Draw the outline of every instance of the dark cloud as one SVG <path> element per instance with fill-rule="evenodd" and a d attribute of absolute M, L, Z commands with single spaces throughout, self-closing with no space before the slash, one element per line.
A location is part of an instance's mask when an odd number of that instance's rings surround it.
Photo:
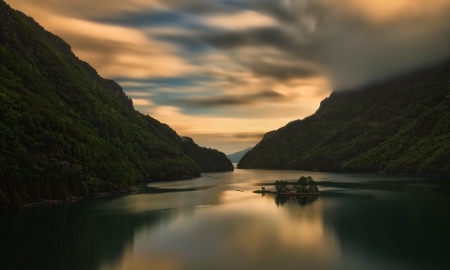
<path fill-rule="evenodd" d="M 311 78 L 319 76 L 321 73 L 314 69 L 310 67 L 305 66 L 300 63 L 292 62 L 288 63 L 274 62 L 266 62 L 259 59 L 252 59 L 250 62 L 246 63 L 247 67 L 251 69 L 253 72 L 259 76 L 265 77 L 269 77 L 284 81 L 291 79 L 298 78 Z"/>
<path fill-rule="evenodd" d="M 127 10 L 110 14 L 94 14 L 87 17 L 87 19 L 103 23 L 139 28 L 156 26 L 159 27 L 170 27 L 176 26 L 180 28 L 202 29 L 206 31 L 210 27 L 198 21 L 199 18 L 206 15 L 211 16 L 219 14 L 231 14 L 236 13 L 248 8 L 248 5 L 241 1 L 227 1 L 193 0 L 188 1 L 182 0 L 165 0 L 163 1 L 155 1 L 167 7 L 163 10 L 146 9 L 140 10 Z"/>
<path fill-rule="evenodd" d="M 196 139 L 197 138 L 203 138 L 201 139 L 207 138 L 216 137 L 226 141 L 226 140 L 235 139 L 239 140 L 248 141 L 250 140 L 256 142 L 260 141 L 265 134 L 266 133 L 260 133 L 254 132 L 256 133 L 248 132 L 241 132 L 239 133 L 219 133 L 199 134 L 195 134 Z"/>
<path fill-rule="evenodd" d="M 362 2 L 354 8 L 354 1 L 344 0 L 339 2 L 322 0 L 310 1 L 293 1 L 253 1 L 255 7 L 276 19 L 280 25 L 266 28 L 255 28 L 239 31 L 206 33 L 200 38 L 215 48 L 227 51 L 235 56 L 238 61 L 257 75 L 285 80 L 292 78 L 307 78 L 322 74 L 330 79 L 335 88 L 353 88 L 408 72 L 414 69 L 444 61 L 450 56 L 450 3 L 440 0 L 433 0 L 429 3 L 418 0 L 412 0 L 405 11 L 388 17 L 390 5 L 387 3 L 380 6 L 383 10 L 371 10 L 374 1 Z M 266 62 L 254 57 L 251 62 L 238 50 L 245 47 L 260 51 L 261 58 L 266 55 L 262 48 L 270 47 L 279 52 L 278 60 Z M 289 6 L 281 4 L 289 2 Z M 440 4 L 442 8 L 436 8 Z"/>
<path fill-rule="evenodd" d="M 263 137 L 265 133 L 237 133 L 233 134 L 233 137 L 237 139 L 251 139 L 259 141 Z"/>
<path fill-rule="evenodd" d="M 193 14 L 202 15 L 225 14 L 238 12 L 243 10 L 251 8 L 251 6 L 248 2 L 250 1 L 216 0 L 188 0 L 190 1 L 182 0 L 161 0 L 160 2 L 167 7 L 178 12 L 183 12 Z"/>
<path fill-rule="evenodd" d="M 274 91 L 267 90 L 257 93 L 237 96 L 227 95 L 207 97 L 192 97 L 184 99 L 179 99 L 175 102 L 184 107 L 202 108 L 206 108 L 226 106 L 249 105 L 259 102 L 263 101 L 270 102 L 279 102 L 286 101 L 289 97 L 286 96 Z"/>
<path fill-rule="evenodd" d="M 258 57 L 249 57 L 235 53 L 235 59 L 258 76 L 273 78 L 280 80 L 287 80 L 295 78 L 310 78 L 322 75 L 323 71 L 314 66 L 323 56 L 319 55 L 316 48 L 309 42 L 298 39 L 281 27 L 262 27 L 239 31 L 233 31 L 204 34 L 200 38 L 215 48 L 231 51 L 243 48 L 253 48 Z M 268 47 L 276 50 L 277 54 L 272 55 L 260 50 Z"/>
<path fill-rule="evenodd" d="M 184 51 L 194 53 L 206 53 L 210 52 L 210 46 L 202 40 L 192 35 L 174 35 L 160 34 L 158 35 L 153 35 L 153 37 L 158 38 L 156 39 L 174 44 L 175 44 L 183 49 Z"/>
<path fill-rule="evenodd" d="M 173 88 L 182 87 L 188 87 L 197 85 L 200 82 L 208 82 L 216 80 L 208 76 L 197 76 L 191 75 L 193 76 L 168 77 L 170 78 L 141 78 L 143 79 L 138 78 L 120 77 L 114 78 L 118 83 L 125 82 L 129 82 L 145 84 L 151 84 L 156 85 L 160 87 L 175 87 Z"/>
<path fill-rule="evenodd" d="M 145 27 L 156 26 L 160 27 L 165 26 L 177 26 L 181 25 L 185 26 L 189 25 L 193 25 L 194 22 L 188 18 L 184 15 L 179 13 L 169 12 L 158 12 L 150 11 L 144 12 L 124 12 L 120 14 L 112 16 L 102 17 L 97 17 L 89 18 L 93 21 L 109 24 L 120 25 L 130 27 L 134 27 L 138 28 Z"/>
<path fill-rule="evenodd" d="M 38 1 L 32 0 L 21 0 L 21 4 L 28 5 L 32 5 L 44 8 L 55 13 L 62 14 L 66 16 L 86 19 L 101 18 L 114 18 L 114 16 L 120 17 L 123 15 L 126 17 L 134 13 L 139 17 L 142 14 L 155 12 L 158 8 L 163 7 L 163 10 L 167 10 L 172 13 L 200 15 L 232 13 L 241 11 L 252 7 L 247 1 L 208 0 L 150 0 L 146 1 L 138 0 L 98 0 L 94 1 L 88 0 L 67 0 L 63 1 L 55 0 L 42 0 Z"/>
<path fill-rule="evenodd" d="M 210 33 L 203 35 L 199 37 L 215 47 L 222 49 L 233 49 L 245 46 L 269 46 L 281 49 L 285 49 L 291 52 L 298 49 L 296 38 L 279 27 L 263 27 L 259 28 L 255 28 L 241 31 L 233 31 Z"/>
<path fill-rule="evenodd" d="M 62 3 L 55 0 L 21 0 L 22 6 L 28 5 L 69 17 L 89 20 L 102 23 L 142 29 L 156 27 L 165 27 L 180 30 L 187 29 L 196 31 L 179 34 L 155 34 L 150 32 L 151 38 L 177 45 L 179 49 L 178 56 L 195 65 L 202 65 L 201 60 L 193 59 L 199 54 L 206 54 L 215 50 L 230 56 L 229 59 L 256 77 L 277 79 L 281 81 L 296 78 L 309 78 L 323 75 L 330 79 L 335 88 L 352 88 L 397 75 L 411 70 L 443 61 L 450 56 L 450 2 L 446 0 L 426 0 L 366 1 L 344 0 L 337 1 L 323 0 L 166 0 L 100 0 L 96 1 L 80 0 L 67 0 Z M 267 27 L 240 28 L 234 31 L 226 25 L 217 25 L 212 23 L 207 19 L 215 16 L 230 15 L 230 23 L 233 19 L 232 15 L 240 13 L 250 11 L 272 18 L 277 24 Z M 117 54 L 134 48 L 128 44 L 107 44 L 98 40 L 88 41 L 72 38 L 68 41 L 77 48 L 89 48 L 105 48 L 101 51 L 105 56 L 95 60 L 106 66 L 115 56 L 114 49 Z M 223 97 L 218 103 L 238 104 L 246 103 L 243 100 Z M 252 54 L 246 55 L 249 50 Z"/>

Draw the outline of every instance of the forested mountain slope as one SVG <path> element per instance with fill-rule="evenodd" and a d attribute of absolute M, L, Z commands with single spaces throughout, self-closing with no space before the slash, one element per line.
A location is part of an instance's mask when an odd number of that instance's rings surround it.
<path fill-rule="evenodd" d="M 450 176 L 450 62 L 422 70 L 389 81 L 354 91 L 335 91 L 329 97 L 322 101 L 319 109 L 312 115 L 302 120 L 294 121 L 276 131 L 271 132 L 252 150 L 241 159 L 238 168 L 268 168 L 328 171 L 383 172 L 395 174 L 427 175 L 432 176 Z"/>
<path fill-rule="evenodd" d="M 181 138 L 168 126 L 135 111 L 131 99 L 127 97 L 120 86 L 113 81 L 101 78 L 93 68 L 76 57 L 68 44 L 58 37 L 46 31 L 33 20 L 20 12 L 12 10 L 4 1 L 0 2 L 0 207 L 13 206 L 45 199 L 64 199 L 71 196 L 81 196 L 90 193 L 127 189 L 140 179 L 148 181 L 185 178 L 199 176 L 202 171 L 220 171 L 233 170 L 233 166 L 223 153 L 191 144 L 187 148 Z"/>

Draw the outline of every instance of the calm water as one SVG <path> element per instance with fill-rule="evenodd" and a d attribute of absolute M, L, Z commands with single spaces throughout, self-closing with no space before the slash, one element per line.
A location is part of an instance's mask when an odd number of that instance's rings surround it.
<path fill-rule="evenodd" d="M 339 174 L 292 171 L 236 170 L 235 172 L 203 174 L 201 178 L 187 181 L 141 184 L 140 194 L 86 200 L 77 202 L 22 210 L 0 214 L 0 269 L 232 269 L 450 269 L 450 219 L 448 185 L 432 179 L 361 174 Z M 303 200 L 281 198 L 271 195 L 262 196 L 250 192 L 279 179 L 297 179 L 302 175 L 312 175 L 324 194 L 317 199 Z"/>

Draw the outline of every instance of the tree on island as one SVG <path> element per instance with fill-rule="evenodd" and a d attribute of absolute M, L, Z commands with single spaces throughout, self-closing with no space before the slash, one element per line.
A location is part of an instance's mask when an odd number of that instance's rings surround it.
<path fill-rule="evenodd" d="M 278 192 L 282 191 L 281 190 L 280 180 L 276 180 L 275 183 L 275 185 L 274 186 L 276 191 Z"/>
<path fill-rule="evenodd" d="M 296 187 L 297 193 L 318 193 L 319 191 L 317 187 L 316 183 L 311 176 L 306 176 L 308 177 L 302 176 L 301 176 L 298 181 L 297 180 Z"/>
<path fill-rule="evenodd" d="M 297 193 L 319 193 L 319 189 L 317 187 L 316 183 L 311 176 L 301 176 L 298 181 L 294 183 L 294 187 Z M 285 192 L 286 192 L 287 186 L 288 185 L 290 184 L 289 181 L 281 180 L 276 180 L 274 185 L 275 189 L 278 193 Z M 265 191 L 265 189 L 262 190 Z"/>
<path fill-rule="evenodd" d="M 301 176 L 297 182 L 298 185 L 303 186 L 315 185 L 316 183 L 311 176 L 306 176 L 308 177 L 302 176 Z"/>
<path fill-rule="evenodd" d="M 276 180 L 275 183 L 275 188 L 278 193 L 285 191 L 286 191 L 286 188 L 289 183 L 288 181 L 280 180 Z"/>

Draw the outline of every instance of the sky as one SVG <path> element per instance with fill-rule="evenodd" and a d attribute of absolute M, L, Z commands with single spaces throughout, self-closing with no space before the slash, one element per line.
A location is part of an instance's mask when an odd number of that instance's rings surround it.
<path fill-rule="evenodd" d="M 171 126 L 179 135 L 192 137 L 197 144 L 219 150 L 229 154 L 255 145 L 265 133 L 312 114 L 318 109 L 320 102 L 333 91 L 345 91 L 443 61 L 450 56 L 450 1 L 444 0 L 138 0 L 5 0 L 8 4 L 32 17 L 45 28 L 68 42 L 77 56 L 91 64 L 103 77 L 116 80 L 132 100 L 137 110 Z"/>

